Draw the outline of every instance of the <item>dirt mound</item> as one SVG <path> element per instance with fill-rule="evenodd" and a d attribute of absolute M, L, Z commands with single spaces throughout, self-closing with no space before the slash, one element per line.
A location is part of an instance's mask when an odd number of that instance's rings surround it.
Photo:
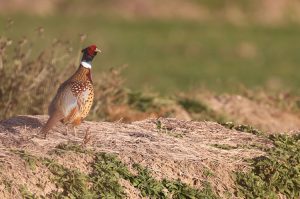
<path fill-rule="evenodd" d="M 41 139 L 34 136 L 46 120 L 47 116 L 20 116 L 0 122 L 0 164 L 1 168 L 0 175 L 0 198 L 18 198 L 30 193 L 36 196 L 46 196 L 62 190 L 52 179 L 57 179 L 51 169 L 56 164 L 68 169 L 76 169 L 86 176 L 92 172 L 93 157 L 90 152 L 82 153 L 78 150 L 70 150 L 66 156 L 58 152 L 58 146 L 63 143 L 72 143 L 83 144 L 83 140 L 88 141 L 86 149 L 93 152 L 104 152 L 110 154 L 116 154 L 122 163 L 133 173 L 137 173 L 134 169 L 136 164 L 149 169 L 155 182 L 163 179 L 174 180 L 178 179 L 192 188 L 201 190 L 208 182 L 211 186 L 214 194 L 224 197 L 229 195 L 233 198 L 234 188 L 234 181 L 232 177 L 233 172 L 247 169 L 248 165 L 244 160 L 258 156 L 264 153 L 259 149 L 259 145 L 271 145 L 269 140 L 247 133 L 243 133 L 227 129 L 217 123 L 209 122 L 202 122 L 184 121 L 173 119 L 153 119 L 136 122 L 130 124 L 101 122 L 84 122 L 77 130 L 77 137 L 70 135 L 64 135 L 66 130 L 64 126 L 60 125 L 53 130 L 46 139 Z M 127 180 L 121 179 L 120 184 L 124 187 L 128 198 L 142 198 L 143 193 Z M 82 139 L 87 136 L 88 128 L 90 133 L 89 139 Z M 51 160 L 57 163 L 50 164 Z M 44 161 L 38 161 L 41 157 Z"/>
<path fill-rule="evenodd" d="M 300 128 L 300 118 L 296 115 L 287 111 L 282 110 L 276 107 L 263 103 L 259 103 L 255 101 L 239 95 L 226 95 L 208 95 L 199 97 L 213 110 L 220 114 L 223 114 L 237 123 L 250 125 L 267 132 L 272 133 L 281 133 L 286 132 L 290 134 L 296 133 Z"/>

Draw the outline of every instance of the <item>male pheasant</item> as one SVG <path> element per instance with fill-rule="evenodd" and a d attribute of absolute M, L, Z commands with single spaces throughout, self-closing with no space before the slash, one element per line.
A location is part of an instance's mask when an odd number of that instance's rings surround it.
<path fill-rule="evenodd" d="M 88 114 L 92 105 L 94 96 L 93 83 L 91 77 L 91 63 L 96 54 L 102 52 L 94 45 L 92 45 L 82 50 L 83 56 L 79 67 L 75 73 L 67 80 L 60 86 L 48 109 L 49 118 L 47 122 L 43 127 L 40 132 L 42 134 L 46 137 L 49 130 L 60 121 L 61 122 L 66 125 L 71 124 L 74 128 L 74 134 L 76 134 L 75 130 L 75 126 L 80 125 L 82 121 Z"/>

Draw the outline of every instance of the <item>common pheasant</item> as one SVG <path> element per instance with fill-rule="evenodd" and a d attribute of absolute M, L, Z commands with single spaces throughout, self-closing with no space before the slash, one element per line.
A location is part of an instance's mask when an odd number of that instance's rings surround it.
<path fill-rule="evenodd" d="M 73 126 L 75 137 L 76 135 L 75 126 L 80 125 L 82 121 L 88 114 L 92 105 L 94 96 L 93 84 L 91 76 L 91 70 L 92 66 L 91 63 L 93 59 L 97 54 L 101 52 L 95 45 L 92 45 L 82 50 L 83 55 L 81 61 L 80 65 L 76 72 L 67 80 L 60 86 L 48 109 L 49 118 L 47 122 L 43 127 L 40 132 L 45 138 L 50 129 L 60 121 L 64 124 Z"/>

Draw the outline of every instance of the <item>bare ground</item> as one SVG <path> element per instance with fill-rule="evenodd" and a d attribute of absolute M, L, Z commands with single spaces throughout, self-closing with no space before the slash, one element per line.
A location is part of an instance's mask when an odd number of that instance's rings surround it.
<path fill-rule="evenodd" d="M 268 133 L 284 133 L 293 134 L 298 132 L 300 128 L 300 119 L 299 115 L 287 110 L 283 110 L 273 105 L 270 105 L 266 103 L 260 103 L 256 101 L 240 95 L 231 95 L 227 94 L 221 95 L 215 95 L 207 93 L 205 95 L 197 96 L 200 99 L 206 103 L 210 108 L 218 113 L 227 116 L 231 120 L 237 123 L 242 124 L 247 124 L 255 127 Z"/>
<path fill-rule="evenodd" d="M 227 129 L 215 122 L 203 122 L 185 121 L 173 119 L 160 119 L 163 129 L 157 128 L 156 119 L 143 120 L 129 124 L 102 122 L 84 122 L 77 130 L 77 137 L 70 135 L 64 135 L 66 128 L 61 125 L 57 126 L 46 139 L 41 139 L 34 136 L 46 120 L 47 116 L 20 116 L 0 122 L 0 164 L 1 168 L 0 175 L 0 198 L 20 198 L 19 187 L 25 184 L 29 192 L 44 196 L 53 190 L 57 189 L 51 180 L 51 174 L 44 165 L 40 165 L 33 171 L 25 165 L 25 161 L 11 151 L 12 149 L 25 150 L 29 153 L 39 157 L 51 157 L 61 164 L 68 168 L 76 168 L 85 173 L 89 173 L 91 169 L 88 164 L 93 160 L 88 154 L 77 155 L 72 153 L 61 157 L 48 153 L 58 144 L 72 141 L 81 143 L 87 128 L 90 127 L 91 139 L 87 147 L 93 150 L 114 153 L 130 168 L 135 162 L 150 169 L 155 178 L 180 179 L 193 187 L 201 189 L 204 181 L 210 182 L 216 194 L 223 198 L 230 193 L 234 193 L 234 183 L 232 175 L 235 171 L 247 170 L 248 166 L 246 159 L 262 155 L 259 145 L 272 146 L 267 139 L 250 134 Z M 121 183 L 125 188 L 129 198 L 142 198 L 140 192 L 124 179 Z M 220 145 L 233 146 L 233 149 L 226 150 L 213 146 L 217 144 Z M 10 184 L 10 189 L 5 188 L 5 182 Z"/>

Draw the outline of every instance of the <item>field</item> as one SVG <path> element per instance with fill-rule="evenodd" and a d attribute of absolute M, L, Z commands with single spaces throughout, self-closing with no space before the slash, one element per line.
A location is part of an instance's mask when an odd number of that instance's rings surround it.
<path fill-rule="evenodd" d="M 14 23 L 9 31 L 2 28 L 1 32 L 13 39 L 19 39 L 23 36 L 30 38 L 36 38 L 35 30 L 38 26 L 45 29 L 43 38 L 34 39 L 35 43 L 33 50 L 40 51 L 50 45 L 49 43 L 55 38 L 70 42 L 69 46 L 73 48 L 76 53 L 84 46 L 93 43 L 100 45 L 104 53 L 98 57 L 94 64 L 94 76 L 111 67 L 128 66 L 124 72 L 127 84 L 130 88 L 142 90 L 146 88 L 163 93 L 168 93 L 202 87 L 224 92 L 231 91 L 237 91 L 241 84 L 251 88 L 260 87 L 298 91 L 300 75 L 296 73 L 300 60 L 298 53 L 300 49 L 298 45 L 300 28 L 293 25 L 283 25 L 279 27 L 254 25 L 238 26 L 227 23 L 189 22 L 177 20 L 162 21 L 154 20 L 142 20 L 132 21 L 123 19 L 107 19 L 101 16 L 85 17 L 56 16 L 45 17 L 12 16 Z M 79 34 L 86 34 L 87 38 L 82 45 L 79 41 Z M 5 17 L 1 17 L 1 23 L 5 25 Z"/>
<path fill-rule="evenodd" d="M 300 63 L 300 3 L 296 0 L 223 0 L 150 0 L 146 1 L 136 0 L 129 1 L 117 0 L 55 0 L 51 1 L 31 0 L 18 0 L 0 1 L 0 198 L 72 198 L 81 199 L 111 198 L 222 199 L 243 198 L 298 199 L 300 195 L 300 131 L 300 74 L 298 70 Z M 94 43 L 103 51 L 93 61 L 92 76 L 95 93 L 93 105 L 87 118 L 77 129 L 77 135 L 61 124 L 57 124 L 45 138 L 40 135 L 40 129 L 47 120 L 48 106 L 60 84 L 73 74 L 79 64 L 82 48 Z"/>

